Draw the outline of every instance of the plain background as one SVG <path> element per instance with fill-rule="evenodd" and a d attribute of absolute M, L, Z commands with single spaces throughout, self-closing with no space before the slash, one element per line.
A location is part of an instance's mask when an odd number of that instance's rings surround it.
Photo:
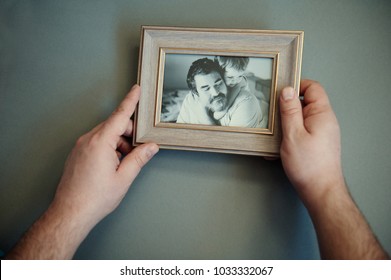
<path fill-rule="evenodd" d="M 387 251 L 391 253 L 391 187 L 390 109 L 391 21 L 391 2 L 387 0 L 347 1 L 262 1 L 258 0 L 226 1 L 205 0 L 189 1 L 170 0 L 162 1 L 3 1 L 0 6 L 0 249 L 7 251 L 50 203 L 62 172 L 64 161 L 78 137 L 106 118 L 119 103 L 137 77 L 138 50 L 140 25 L 305 30 L 302 76 L 320 81 L 328 92 L 342 128 L 343 163 L 346 179 L 354 198 Z M 286 177 L 279 161 L 266 161 L 260 157 L 162 150 L 141 173 L 118 209 L 99 224 L 82 244 L 75 257 L 79 259 L 318 259 L 319 255 L 315 234 L 309 216 Z"/>

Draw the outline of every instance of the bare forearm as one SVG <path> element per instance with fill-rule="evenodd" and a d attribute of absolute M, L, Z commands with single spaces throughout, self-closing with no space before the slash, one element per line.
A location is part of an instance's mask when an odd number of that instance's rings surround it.
<path fill-rule="evenodd" d="M 364 217 L 352 199 L 343 181 L 341 187 L 334 188 L 324 194 L 322 199 L 316 203 L 307 206 L 314 224 L 316 230 L 322 259 L 389 259 L 388 255 L 383 249 L 370 228 Z"/>
<path fill-rule="evenodd" d="M 76 215 L 70 216 L 69 212 L 61 210 L 57 205 L 51 205 L 49 209 L 45 212 L 41 218 L 34 223 L 32 227 L 28 230 L 19 242 L 10 252 L 6 257 L 8 259 L 71 259 L 80 244 L 89 232 L 93 225 L 83 224 Z M 64 215 L 66 212 L 68 216 Z"/>

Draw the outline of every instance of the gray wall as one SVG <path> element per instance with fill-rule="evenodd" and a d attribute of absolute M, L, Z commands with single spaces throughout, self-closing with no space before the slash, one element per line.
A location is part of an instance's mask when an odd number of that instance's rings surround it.
<path fill-rule="evenodd" d="M 189 1 L 168 0 L 163 1 L 0 1 L 0 248 L 6 252 L 49 204 L 61 175 L 64 162 L 77 137 L 107 117 L 136 80 L 140 24 L 174 26 L 305 30 L 303 76 L 321 81 L 328 92 L 342 128 L 343 166 L 352 195 L 387 251 L 391 253 L 391 223 L 389 218 L 391 191 L 390 105 L 391 25 L 391 1 L 262 1 L 258 0 L 228 1 L 205 0 Z M 285 176 L 279 161 L 270 162 L 257 157 L 177 151 L 161 151 L 141 173 L 118 209 L 95 228 L 83 243 L 75 257 L 82 259 L 315 259 L 319 257 L 315 234 L 307 213 Z"/>

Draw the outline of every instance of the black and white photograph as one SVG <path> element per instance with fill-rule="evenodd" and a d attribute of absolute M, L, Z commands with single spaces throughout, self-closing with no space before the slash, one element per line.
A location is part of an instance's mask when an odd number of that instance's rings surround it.
<path fill-rule="evenodd" d="M 225 29 L 152 26 L 143 26 L 141 32 L 138 81 L 142 90 L 135 118 L 134 145 L 153 141 L 166 149 L 176 149 L 272 156 L 279 155 L 281 139 L 280 117 L 278 111 L 279 94 L 284 87 L 291 86 L 298 96 L 304 33 L 302 31 Z"/>
<path fill-rule="evenodd" d="M 160 122 L 168 123 L 238 127 L 247 128 L 268 128 L 270 99 L 273 73 L 273 58 L 269 57 L 249 56 L 214 55 L 173 53 L 165 53 L 163 87 L 160 117 Z"/>

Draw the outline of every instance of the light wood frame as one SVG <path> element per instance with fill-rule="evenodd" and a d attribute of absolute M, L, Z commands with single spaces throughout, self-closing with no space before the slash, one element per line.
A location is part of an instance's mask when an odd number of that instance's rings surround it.
<path fill-rule="evenodd" d="M 278 98 L 280 91 L 287 86 L 292 86 L 298 95 L 300 79 L 304 32 L 299 31 L 227 29 L 187 28 L 171 27 L 141 26 L 141 41 L 139 59 L 138 82 L 141 87 L 142 92 L 135 116 L 135 126 L 133 138 L 133 145 L 149 142 L 155 142 L 162 148 L 254 155 L 271 156 L 278 156 L 281 142 L 281 134 Z M 190 54 L 264 57 L 273 58 L 273 71 L 269 110 L 269 124 L 267 129 L 247 128 L 223 126 L 211 126 L 188 124 L 166 123 L 160 122 L 160 112 L 162 96 L 165 53 Z"/>

